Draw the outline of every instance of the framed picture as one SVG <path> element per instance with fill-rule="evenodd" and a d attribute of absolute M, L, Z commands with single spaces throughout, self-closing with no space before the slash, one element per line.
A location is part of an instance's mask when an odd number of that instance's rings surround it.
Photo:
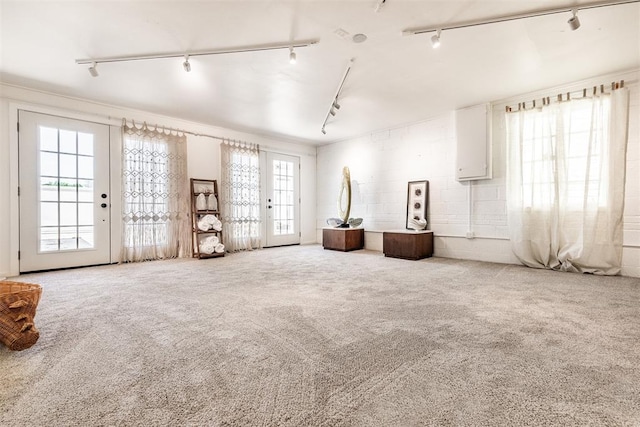
<path fill-rule="evenodd" d="M 428 181 L 412 181 L 408 183 L 407 209 L 406 228 L 409 229 L 415 229 L 416 222 L 420 223 L 424 222 L 424 228 L 426 228 L 427 210 L 429 197 L 428 196 L 429 188 Z"/>

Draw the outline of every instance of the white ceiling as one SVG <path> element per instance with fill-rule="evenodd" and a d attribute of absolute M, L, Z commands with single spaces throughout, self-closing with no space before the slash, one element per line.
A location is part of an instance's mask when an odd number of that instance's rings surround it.
<path fill-rule="evenodd" d="M 378 0 L 306 1 L 92 1 L 0 1 L 1 37 L 0 80 L 9 83 L 141 110 L 207 124 L 321 144 L 430 118 L 447 111 L 596 76 L 640 67 L 640 3 L 579 11 L 581 29 L 571 32 L 567 26 L 568 13 L 442 32 L 442 46 L 436 51 L 430 45 L 431 34 L 402 36 L 403 29 L 436 26 L 557 7 L 588 4 L 588 1 L 468 0 L 388 0 L 378 13 L 373 10 Z M 76 65 L 75 59 L 217 49 L 309 39 L 319 39 L 319 44 L 297 50 L 298 64 L 288 64 L 288 50 L 194 57 L 190 74 L 183 71 L 182 58 L 99 64 L 99 78 L 90 77 L 86 65 Z M 355 61 L 340 97 L 341 110 L 328 120 L 326 136 L 319 131 L 350 59 Z M 368 40 L 358 45 L 350 39 L 355 33 L 367 34 Z M 335 33 L 339 28 L 350 34 L 343 39 Z"/>

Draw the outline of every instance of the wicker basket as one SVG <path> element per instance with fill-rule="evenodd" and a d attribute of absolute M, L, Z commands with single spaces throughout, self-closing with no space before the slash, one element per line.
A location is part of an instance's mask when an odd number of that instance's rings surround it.
<path fill-rule="evenodd" d="M 32 346 L 39 339 L 39 333 L 34 324 L 34 319 L 42 291 L 41 285 L 8 281 L 0 281 L 0 341 L 4 344 L 11 350 L 17 351 L 26 349 Z"/>

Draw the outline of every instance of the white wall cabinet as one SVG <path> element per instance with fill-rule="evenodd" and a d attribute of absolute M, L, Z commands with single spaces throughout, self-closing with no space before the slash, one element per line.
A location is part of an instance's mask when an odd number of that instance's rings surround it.
<path fill-rule="evenodd" d="M 491 107 L 489 103 L 461 109 L 456 111 L 456 138 L 457 142 L 456 169 L 456 179 L 459 181 L 465 181 L 487 179 L 492 178 L 491 157 Z"/>

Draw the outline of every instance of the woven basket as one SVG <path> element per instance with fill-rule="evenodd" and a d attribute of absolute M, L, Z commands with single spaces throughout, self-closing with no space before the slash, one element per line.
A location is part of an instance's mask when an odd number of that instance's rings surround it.
<path fill-rule="evenodd" d="M 7 281 L 0 281 L 0 341 L 4 344 L 11 350 L 17 351 L 26 349 L 32 346 L 39 339 L 39 333 L 34 324 L 34 319 L 42 291 L 41 285 Z"/>

